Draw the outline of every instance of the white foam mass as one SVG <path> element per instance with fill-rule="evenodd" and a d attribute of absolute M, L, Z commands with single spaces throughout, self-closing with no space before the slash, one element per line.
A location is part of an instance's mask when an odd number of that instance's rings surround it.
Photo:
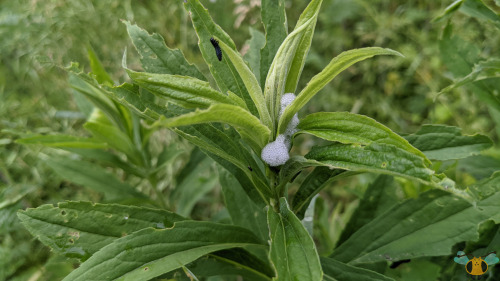
<path fill-rule="evenodd" d="M 285 133 L 282 135 L 278 135 L 275 141 L 267 144 L 263 149 L 261 155 L 262 160 L 271 166 L 279 166 L 285 164 L 289 157 L 289 151 L 291 147 L 291 136 L 298 131 L 296 128 L 299 122 L 298 114 L 295 114 L 292 118 L 287 126 Z M 280 106 L 280 117 L 285 109 L 292 103 L 296 96 L 292 93 L 287 93 L 282 96 Z"/>
<path fill-rule="evenodd" d="M 286 93 L 281 97 L 280 106 L 280 117 L 284 111 L 286 107 L 292 103 L 296 97 L 293 93 Z"/>
<path fill-rule="evenodd" d="M 268 143 L 263 149 L 261 155 L 262 160 L 268 164 L 268 165 L 273 167 L 278 166 L 285 164 L 288 159 L 289 159 L 288 148 L 286 144 L 286 137 L 283 135 L 278 135 L 275 141 Z"/>

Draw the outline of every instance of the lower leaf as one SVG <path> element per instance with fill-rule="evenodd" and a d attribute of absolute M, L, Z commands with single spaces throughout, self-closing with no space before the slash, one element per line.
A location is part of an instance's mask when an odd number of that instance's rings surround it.
<path fill-rule="evenodd" d="M 164 229 L 147 228 L 117 240 L 103 248 L 65 278 L 64 281 L 104 280 L 126 280 L 135 281 L 148 280 L 181 267 L 209 253 L 225 249 L 255 245 L 263 245 L 262 241 L 249 231 L 239 227 L 209 222 L 189 221 L 181 221 L 175 223 L 172 228 Z"/>
<path fill-rule="evenodd" d="M 270 230 L 270 238 L 271 242 L 270 257 L 274 265 L 277 275 L 274 280 L 284 281 L 307 280 L 322 280 L 322 272 L 318 254 L 314 242 L 309 234 L 300 221 L 290 209 L 285 198 L 281 198 L 279 204 L 279 214 L 273 208 L 269 208 L 268 213 L 268 223 Z"/>

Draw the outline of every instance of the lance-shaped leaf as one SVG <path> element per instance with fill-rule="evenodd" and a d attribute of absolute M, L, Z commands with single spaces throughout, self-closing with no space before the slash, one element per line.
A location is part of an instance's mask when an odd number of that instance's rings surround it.
<path fill-rule="evenodd" d="M 286 109 L 280 117 L 278 129 L 280 133 L 284 132 L 293 115 L 299 111 L 306 103 L 328 83 L 344 70 L 355 63 L 372 57 L 378 55 L 402 55 L 394 50 L 372 47 L 368 48 L 364 48 L 351 50 L 342 53 L 333 59 L 320 73 L 313 77 L 307 85 L 298 95 L 295 99 Z"/>
<path fill-rule="evenodd" d="M 209 222 L 193 221 L 178 221 L 172 228 L 164 229 L 157 229 L 147 228 L 116 240 L 96 253 L 64 279 L 65 281 L 96 280 L 132 280 L 137 281 L 148 280 L 181 267 L 209 253 L 225 249 L 255 245 L 263 245 L 261 241 L 249 231 L 243 228 Z"/>
<path fill-rule="evenodd" d="M 302 183 L 294 196 L 292 203 L 292 208 L 295 214 L 301 219 L 303 218 L 307 209 L 315 195 L 319 193 L 323 189 L 331 184 L 332 181 L 345 177 L 350 176 L 354 174 L 353 172 L 347 172 L 341 169 L 331 169 L 328 167 L 316 167 L 306 178 Z"/>
<path fill-rule="evenodd" d="M 329 281 L 394 281 L 394 279 L 385 276 L 379 273 L 366 269 L 349 265 L 338 261 L 334 259 L 330 258 L 320 257 L 321 264 L 324 272 L 324 279 L 322 280 Z"/>
<path fill-rule="evenodd" d="M 155 120 L 159 119 L 159 117 L 167 112 L 167 108 L 165 103 L 163 100 L 159 100 L 161 104 L 154 102 L 154 98 L 152 99 L 148 96 L 155 97 L 144 89 L 141 93 L 139 86 L 133 84 L 125 83 L 121 85 L 114 87 L 105 87 L 106 91 L 103 92 L 110 98 L 124 106 L 134 112 L 141 117 L 148 120 Z"/>
<path fill-rule="evenodd" d="M 331 167 L 336 168 L 354 171 L 379 173 L 399 176 L 411 179 L 415 179 L 427 184 L 431 184 L 431 177 L 435 172 L 425 166 L 423 158 L 400 148 L 390 145 L 371 143 L 373 144 L 367 146 L 339 144 L 334 144 L 318 147 L 320 146 L 313 147 L 311 151 L 306 155 L 306 158 L 316 160 Z"/>
<path fill-rule="evenodd" d="M 491 139 L 484 135 L 477 134 L 472 136 L 462 135 L 460 128 L 456 127 L 440 125 L 424 125 L 419 131 L 413 134 L 405 136 L 405 139 L 409 141 L 411 144 L 419 149 L 430 159 L 443 161 L 448 160 L 465 158 L 477 154 L 481 151 L 493 146 Z"/>
<path fill-rule="evenodd" d="M 234 103 L 229 97 L 214 89 L 208 84 L 210 83 L 194 78 L 185 76 L 164 74 L 158 74 L 142 72 L 137 72 L 127 69 L 127 72 L 129 76 L 134 82 L 157 96 L 172 102 L 180 106 L 187 108 L 205 108 L 216 103 L 223 103 L 232 104 Z"/>
<path fill-rule="evenodd" d="M 120 128 L 125 131 L 126 130 L 123 126 L 124 122 L 117 107 L 112 100 L 108 99 L 96 80 L 87 74 L 82 71 L 77 63 L 72 63 L 67 69 L 69 77 L 69 82 L 72 88 L 83 94 L 87 98 L 97 107 L 103 111 L 117 126 L 121 126 Z"/>
<path fill-rule="evenodd" d="M 185 266 L 190 272 L 198 278 L 216 276 L 220 278 L 232 276 L 241 276 L 243 280 L 256 281 L 271 281 L 274 273 L 268 262 L 264 262 L 243 249 L 236 248 L 232 249 L 219 251 L 207 255 Z M 179 269 L 168 274 L 161 276 L 164 278 L 173 278 L 180 281 L 187 281 L 192 279 Z"/>
<path fill-rule="evenodd" d="M 222 93 L 226 93 L 230 91 L 234 93 L 244 101 L 247 107 L 254 115 L 257 111 L 248 92 L 247 92 L 244 84 L 233 65 L 225 57 L 224 52 L 222 61 L 218 61 L 214 47 L 210 41 L 211 38 L 216 37 L 222 42 L 229 46 L 236 51 L 236 46 L 228 34 L 219 26 L 213 21 L 208 12 L 198 0 L 186 0 L 184 4 L 185 8 L 189 11 L 193 25 L 199 39 L 198 45 L 204 59 L 208 65 L 209 69 L 217 84 Z"/>
<path fill-rule="evenodd" d="M 345 112 L 320 112 L 308 115 L 299 122 L 298 129 L 300 129 L 299 133 L 307 133 L 322 138 L 326 140 L 349 144 L 353 143 L 357 144 L 368 145 L 372 143 L 387 144 L 392 145 L 424 158 L 426 160 L 426 164 L 430 164 L 423 153 L 414 147 L 406 140 L 392 131 L 392 130 L 371 118 L 362 115 Z"/>
<path fill-rule="evenodd" d="M 271 65 L 266 80 L 264 94 L 271 118 L 274 121 L 272 130 L 274 133 L 276 124 L 275 123 L 278 119 L 278 115 L 280 111 L 280 101 L 282 96 L 285 92 L 285 88 L 289 72 L 293 63 L 301 62 L 299 57 L 303 58 L 304 54 L 298 50 L 299 46 L 303 48 L 302 44 L 304 37 L 308 36 L 311 31 L 315 26 L 319 9 L 318 1 L 313 1 L 303 13 L 304 15 L 292 33 L 290 33 L 281 45 L 277 52 Z M 317 9 L 311 11 L 311 7 Z M 296 67 L 300 67 L 300 65 L 296 65 Z M 300 73 L 296 73 L 293 75 L 297 75 Z"/>
<path fill-rule="evenodd" d="M 38 144 L 43 145 L 49 147 L 55 147 L 78 148 L 85 148 L 89 149 L 98 148 L 107 148 L 107 144 L 93 138 L 87 138 L 77 137 L 69 135 L 35 135 L 33 136 L 27 137 L 16 140 L 17 143 L 24 144 Z"/>
<path fill-rule="evenodd" d="M 295 56 L 292 61 L 288 75 L 286 79 L 285 93 L 295 93 L 296 88 L 305 63 L 306 58 L 309 51 L 316 24 L 316 19 L 308 26 L 301 39 L 297 48 Z M 300 26 L 304 23 L 311 18 L 316 18 L 322 3 L 322 0 L 312 0 L 303 12 L 300 17 L 296 25 L 296 28 Z"/>
<path fill-rule="evenodd" d="M 379 175 L 374 182 L 369 185 L 363 196 L 358 206 L 352 215 L 349 221 L 343 230 L 341 235 L 337 243 L 340 244 L 346 240 L 354 233 L 363 226 L 395 205 L 400 201 L 397 195 L 397 187 L 394 182 L 394 178 L 392 176 L 384 175 Z"/>
<path fill-rule="evenodd" d="M 269 129 L 271 126 L 271 121 L 268 109 L 267 109 L 262 91 L 258 82 L 254 75 L 248 66 L 243 60 L 240 54 L 232 49 L 222 41 L 219 42 L 220 46 L 236 69 L 238 73 L 243 81 L 248 92 L 252 100 L 256 107 L 259 114 L 260 119 Z"/>
<path fill-rule="evenodd" d="M 260 82 L 263 88 L 271 64 L 280 46 L 288 34 L 288 28 L 285 7 L 285 0 L 263 0 L 261 3 L 261 16 L 265 31 L 265 45 L 260 51 Z"/>
<path fill-rule="evenodd" d="M 250 141 L 250 145 L 254 148 L 258 149 L 257 152 L 260 152 L 260 149 L 265 146 L 269 138 L 270 130 L 260 122 L 260 120 L 249 112 L 237 106 L 225 104 L 215 104 L 204 110 L 200 110 L 176 117 L 158 121 L 158 125 L 169 127 L 176 127 L 203 123 L 216 122 L 220 122 L 228 124 L 234 127 L 241 135 L 245 140 Z"/>
<path fill-rule="evenodd" d="M 279 214 L 273 208 L 269 208 L 268 213 L 268 223 L 270 231 L 270 257 L 276 271 L 276 280 L 284 281 L 305 280 L 322 280 L 322 272 L 318 254 L 312 238 L 299 220 L 289 208 L 285 198 L 280 198 L 279 207 Z"/>
<path fill-rule="evenodd" d="M 464 77 L 458 79 L 452 84 L 441 90 L 438 95 L 446 93 L 451 91 L 459 87 L 478 81 L 491 78 L 500 78 L 500 59 L 494 58 L 476 64 L 470 73 Z"/>
<path fill-rule="evenodd" d="M 219 178 L 224 198 L 225 205 L 231 217 L 233 224 L 241 226 L 253 231 L 256 235 L 262 239 L 267 239 L 269 230 L 267 226 L 266 215 L 263 208 L 257 205 L 248 197 L 241 185 L 233 175 L 219 167 Z"/>
<path fill-rule="evenodd" d="M 266 182 L 266 179 L 259 170 L 250 171 L 247 166 L 257 167 L 257 165 L 247 149 L 242 146 L 239 142 L 240 137 L 235 131 L 234 135 L 229 136 L 229 130 L 222 130 L 210 124 L 200 124 L 191 126 L 181 127 L 174 130 L 180 135 L 195 145 L 199 147 L 213 159 L 220 164 L 236 177 L 249 196 L 254 202 L 263 207 L 263 203 L 268 201 L 272 194 Z"/>
<path fill-rule="evenodd" d="M 260 81 L 261 77 L 260 70 L 261 50 L 266 43 L 265 35 L 258 30 L 251 27 L 249 27 L 249 31 L 251 38 L 244 44 L 249 46 L 249 50 L 245 53 L 244 58 L 248 63 L 260 85 Z M 286 36 L 286 33 L 283 37 L 283 40 Z M 280 46 L 278 45 L 276 49 Z M 266 73 L 264 77 L 268 74 Z"/>
<path fill-rule="evenodd" d="M 66 256 L 85 260 L 103 247 L 123 236 L 148 227 L 167 228 L 172 227 L 175 222 L 187 219 L 168 211 L 140 207 L 111 204 L 98 204 L 87 202 L 61 202 L 56 205 L 43 205 L 37 208 L 18 212 L 18 217 L 31 234 L 54 251 Z"/>
<path fill-rule="evenodd" d="M 136 197 L 140 198 L 144 198 L 145 196 L 137 191 L 130 185 L 117 179 L 114 175 L 91 163 L 86 161 L 67 158 L 59 156 L 44 157 L 44 162 L 56 172 L 61 177 L 69 181 L 97 191 L 105 193 L 110 198 L 132 198 Z"/>
<path fill-rule="evenodd" d="M 130 137 L 114 126 L 112 125 L 105 124 L 99 121 L 90 121 L 84 124 L 84 128 L 90 132 L 96 138 L 106 143 L 111 147 L 126 154 L 129 159 L 136 164 L 141 163 L 142 161 L 142 157 L 140 151 L 136 147 L 130 138 Z"/>
<path fill-rule="evenodd" d="M 123 21 L 127 28 L 128 33 L 138 53 L 139 53 L 142 66 L 146 72 L 162 74 L 168 74 L 194 77 L 202 80 L 206 80 L 202 73 L 193 65 L 188 62 L 181 51 L 177 49 L 171 49 L 167 47 L 162 36 L 156 33 L 151 35 L 146 31 L 138 26 L 127 21 Z"/>
<path fill-rule="evenodd" d="M 345 263 L 353 264 L 373 262 L 388 260 L 393 261 L 429 256 L 450 255 L 452 246 L 461 241 L 472 241 L 479 238 L 478 230 L 478 224 L 498 214 L 498 203 L 500 192 L 495 193 L 474 205 L 459 197 L 445 191 L 434 189 L 421 194 L 418 198 L 407 200 L 389 209 L 361 228 L 346 241 L 336 248 L 331 257 Z M 497 200 L 497 207 L 490 209 L 480 205 L 489 200 Z"/>

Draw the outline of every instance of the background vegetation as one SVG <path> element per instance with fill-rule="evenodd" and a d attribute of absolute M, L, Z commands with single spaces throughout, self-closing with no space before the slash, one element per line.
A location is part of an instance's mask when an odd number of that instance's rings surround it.
<path fill-rule="evenodd" d="M 68 1 L 0 0 L 0 280 L 60 280 L 74 268 L 76 262 L 52 254 L 48 248 L 33 238 L 17 219 L 16 210 L 67 200 L 84 200 L 97 202 L 103 199 L 101 194 L 70 182 L 54 172 L 37 156 L 48 149 L 17 144 L 15 140 L 33 133 L 56 132 L 83 136 L 89 134 L 81 127 L 91 111 L 84 98 L 70 88 L 66 73 L 59 68 L 75 61 L 89 71 L 88 50 L 93 49 L 114 81 L 126 81 L 126 75 L 121 67 L 121 58 L 124 50 L 131 47 L 122 19 L 128 20 L 152 32 L 161 34 L 169 47 L 182 49 L 188 60 L 198 65 L 202 72 L 208 72 L 199 53 L 196 36 L 181 1 L 83 0 Z M 497 145 L 500 135 L 500 114 L 476 95 L 470 88 L 462 87 L 437 97 L 437 93 L 456 79 L 467 74 L 458 72 L 443 42 L 444 27 L 453 28 L 452 36 L 461 58 L 472 65 L 482 59 L 500 56 L 500 38 L 495 21 L 486 21 L 460 12 L 439 21 L 433 21 L 452 1 L 415 0 L 411 1 L 358 0 L 325 0 L 319 17 L 315 35 L 299 87 L 327 65 L 330 59 L 344 50 L 368 46 L 379 46 L 393 49 L 405 54 L 405 60 L 382 57 L 355 65 L 332 82 L 308 105 L 309 112 L 326 111 L 349 111 L 370 116 L 401 134 L 415 132 L 423 123 L 448 124 L 462 128 L 464 134 L 480 133 L 490 136 Z M 374 176 L 364 175 L 343 182 L 334 189 L 326 189 L 316 203 L 316 217 L 325 224 L 315 226 L 314 238 L 320 243 L 320 254 L 327 254 L 340 236 L 340 232 Z M 203 1 L 218 25 L 228 32 L 242 52 L 249 51 L 248 41 L 252 27 L 261 31 L 259 1 L 253 0 L 217 1 Z M 466 161 L 443 162 L 443 170 L 461 186 L 467 186 L 487 177 L 500 168 L 500 154 L 496 146 Z M 228 216 L 216 184 L 208 189 L 188 208 L 173 206 L 198 219 L 227 220 Z M 174 143 L 180 152 L 168 165 L 167 179 L 193 164 L 193 148 L 166 130 L 151 139 L 157 150 Z M 408 280 L 416 268 L 424 268 L 431 280 L 437 279 L 446 260 L 427 259 L 408 263 L 393 272 L 394 277 Z M 288 23 L 291 30 L 307 1 L 293 0 L 287 2 Z M 403 198 L 416 196 L 420 187 L 402 181 L 404 187 L 399 196 Z M 310 148 L 310 139 L 302 135 L 297 141 L 300 155 Z M 488 231 L 480 241 L 488 244 L 499 227 L 484 224 Z M 206 180 L 216 174 L 212 163 L 196 176 Z M 138 57 L 129 57 L 129 67 L 138 69 Z M 499 1 L 484 1 L 493 9 L 500 11 Z M 499 80 L 489 79 L 485 83 L 494 85 Z M 171 194 L 167 185 L 163 193 Z M 493 93 L 499 95 L 497 86 Z"/>

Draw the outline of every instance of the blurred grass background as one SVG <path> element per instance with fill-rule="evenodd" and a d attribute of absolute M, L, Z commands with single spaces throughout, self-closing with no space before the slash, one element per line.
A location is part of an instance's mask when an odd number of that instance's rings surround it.
<path fill-rule="evenodd" d="M 121 58 L 125 49 L 133 50 L 121 19 L 130 20 L 149 31 L 161 34 L 169 47 L 181 49 L 189 60 L 197 65 L 203 72 L 208 72 L 198 49 L 196 36 L 181 1 L 83 0 L 66 1 L 56 0 L 0 0 L 0 199 L 13 198 L 20 194 L 4 194 L 7 187 L 16 185 L 27 194 L 22 200 L 9 200 L 13 204 L 0 205 L 0 280 L 59 280 L 75 266 L 64 258 L 54 257 L 18 223 L 15 213 L 18 209 L 67 200 L 92 200 L 92 194 L 60 179 L 36 157 L 36 151 L 14 143 L 15 139 L 28 133 L 62 132 L 69 134 L 82 134 L 81 126 L 85 119 L 76 104 L 65 74 L 58 66 L 65 66 L 76 60 L 88 70 L 87 47 L 92 47 L 116 82 L 122 82 L 127 79 L 121 67 Z M 431 22 L 453 1 L 417 0 L 408 1 L 382 0 L 324 0 L 312 45 L 298 90 L 334 57 L 344 50 L 369 46 L 377 46 L 391 48 L 404 54 L 406 58 L 384 57 L 369 60 L 351 67 L 340 75 L 307 105 L 306 112 L 327 111 L 349 111 L 370 116 L 399 133 L 412 133 L 425 123 L 447 124 L 461 127 L 466 134 L 483 133 L 498 141 L 495 123 L 486 106 L 467 90 L 459 89 L 434 101 L 435 94 L 451 82 L 442 61 L 438 43 L 446 22 Z M 217 23 L 227 31 L 241 50 L 248 50 L 249 26 L 264 32 L 260 20 L 260 0 L 213 0 L 203 2 Z M 455 16 L 450 20 L 463 39 L 478 45 L 483 56 L 499 56 L 500 37 L 496 35 L 497 30 L 473 18 L 462 16 Z M 308 1 L 286 0 L 289 30 L 291 30 Z M 329 191 L 325 198 L 353 196 Z M 138 59 L 129 51 L 129 65 L 137 65 Z"/>

